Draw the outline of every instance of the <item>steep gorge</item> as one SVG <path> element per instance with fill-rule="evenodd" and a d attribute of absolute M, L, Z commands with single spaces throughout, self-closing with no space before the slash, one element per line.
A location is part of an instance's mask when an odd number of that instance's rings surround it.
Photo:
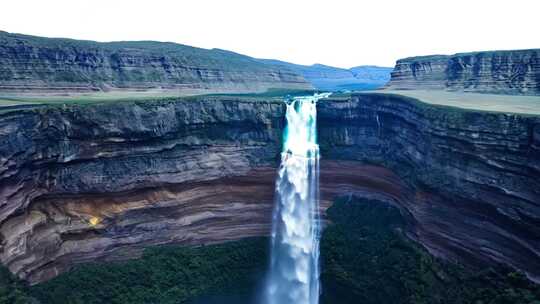
<path fill-rule="evenodd" d="M 95 260 L 111 260 L 137 257 L 145 246 L 164 243 L 205 244 L 268 234 L 276 168 L 280 149 L 285 107 L 280 100 L 245 98 L 222 98 L 203 97 L 190 100 L 170 100 L 13 110 L 0 113 L 1 160 L 0 175 L 0 205 L 2 245 L 0 259 L 11 271 L 33 283 L 49 279 L 79 263 Z M 347 194 L 387 201 L 399 207 L 409 222 L 408 235 L 439 256 L 476 266 L 503 263 L 524 271 L 534 280 L 540 278 L 540 127 L 540 117 L 498 113 L 477 112 L 426 105 L 404 97 L 381 94 L 360 94 L 345 98 L 327 99 L 319 103 L 319 138 L 323 160 L 321 164 L 321 186 L 323 208 L 327 208 L 334 197 Z"/>

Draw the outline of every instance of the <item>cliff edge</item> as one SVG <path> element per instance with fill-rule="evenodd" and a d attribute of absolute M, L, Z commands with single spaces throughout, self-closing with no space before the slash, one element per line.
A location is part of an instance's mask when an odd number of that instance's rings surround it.
<path fill-rule="evenodd" d="M 275 65 L 262 63 L 250 57 L 219 49 L 204 49 L 168 42 L 144 41 L 111 42 L 103 43 L 98 42 L 58 38 L 48 38 L 9 33 L 0 31 L 0 92 L 19 92 L 55 93 L 126 91 L 148 91 L 186 93 L 192 94 L 214 92 L 259 92 L 274 88 L 285 89 L 311 89 L 312 87 L 302 76 L 289 69 Z"/>
<path fill-rule="evenodd" d="M 398 60 L 392 73 L 390 81 L 386 88 L 398 90 L 441 90 L 509 94 L 540 95 L 540 49 L 524 50 L 493 51 L 466 53 L 460 53 L 448 56 L 440 55 L 413 57 Z"/>

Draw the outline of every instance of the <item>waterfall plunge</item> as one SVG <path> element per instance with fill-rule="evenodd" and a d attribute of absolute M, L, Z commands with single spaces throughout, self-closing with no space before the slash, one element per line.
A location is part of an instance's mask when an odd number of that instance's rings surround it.
<path fill-rule="evenodd" d="M 297 97 L 287 101 L 287 108 L 286 113 L 287 125 L 284 134 L 284 141 L 280 167 L 276 185 L 275 207 L 273 217 L 270 270 L 267 280 L 265 292 L 265 304 L 318 304 L 320 291 L 319 282 L 319 248 L 320 230 L 318 188 L 318 175 L 319 151 L 316 135 L 316 104 L 318 99 L 328 97 L 328 93 L 311 96 Z"/>

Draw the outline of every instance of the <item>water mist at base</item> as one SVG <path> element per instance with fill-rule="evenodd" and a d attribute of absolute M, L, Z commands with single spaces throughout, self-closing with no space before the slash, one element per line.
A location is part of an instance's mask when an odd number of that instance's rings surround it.
<path fill-rule="evenodd" d="M 316 135 L 316 104 L 318 99 L 323 98 L 329 95 L 325 93 L 312 96 L 297 97 L 287 101 L 286 119 L 287 123 L 284 133 L 283 151 L 281 155 L 281 163 L 276 184 L 275 205 L 273 220 L 270 268 L 264 292 L 264 304 L 317 304 L 319 300 L 320 289 L 319 276 L 319 250 L 320 228 L 318 191 L 319 151 Z"/>

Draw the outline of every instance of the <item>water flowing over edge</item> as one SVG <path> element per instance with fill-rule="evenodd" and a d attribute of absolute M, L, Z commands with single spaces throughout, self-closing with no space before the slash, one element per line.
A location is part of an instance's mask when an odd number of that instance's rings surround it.
<path fill-rule="evenodd" d="M 316 106 L 318 99 L 330 96 L 329 92 L 310 96 L 295 97 L 286 101 L 287 106 L 286 113 L 287 124 L 284 132 L 283 150 L 281 156 L 281 162 L 276 183 L 275 200 L 271 241 L 271 256 L 270 267 L 264 292 L 264 304 L 315 304 L 319 303 L 320 285 L 319 278 L 320 274 L 319 259 L 320 222 L 319 213 L 319 148 L 317 143 Z"/>

